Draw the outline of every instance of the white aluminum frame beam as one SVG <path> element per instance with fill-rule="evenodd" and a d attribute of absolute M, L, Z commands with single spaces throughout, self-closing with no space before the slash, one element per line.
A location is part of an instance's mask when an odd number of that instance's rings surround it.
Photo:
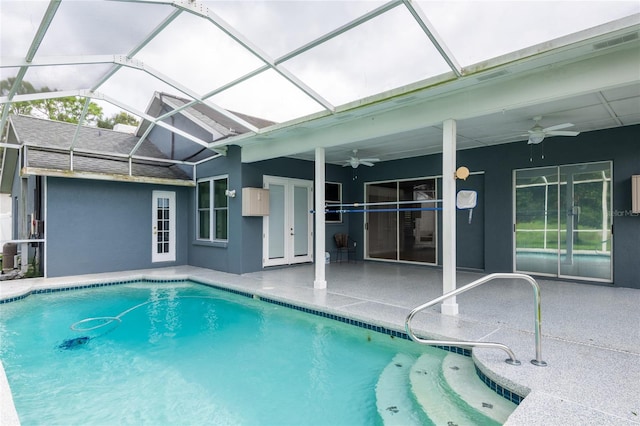
<path fill-rule="evenodd" d="M 319 147 L 328 147 L 351 143 L 436 125 L 453 116 L 461 120 L 576 96 L 608 88 L 614 88 L 637 83 L 640 52 L 634 49 L 614 51 L 609 54 L 593 57 L 583 61 L 560 65 L 489 83 L 473 85 L 457 90 L 451 90 L 448 95 L 430 97 L 428 87 L 422 102 L 406 107 L 399 107 L 391 102 L 389 110 L 376 113 L 373 121 L 366 107 L 344 112 L 361 116 L 350 121 L 338 122 L 320 132 L 309 131 L 293 134 L 285 128 L 270 133 L 271 140 L 267 145 L 254 142 L 250 138 L 242 142 L 242 162 L 251 162 L 286 156 L 309 151 Z M 448 84 L 454 85 L 463 80 L 459 79 Z M 434 90 L 441 90 L 444 85 L 437 85 Z"/>
<path fill-rule="evenodd" d="M 260 130 L 253 125 L 211 102 L 206 100 L 197 93 L 150 66 L 139 60 L 131 58 L 125 55 L 96 55 L 94 56 L 81 56 L 40 58 L 36 61 L 34 61 L 28 66 L 45 66 L 68 65 L 95 64 L 114 63 L 118 68 L 126 67 L 145 72 L 171 86 L 195 100 L 194 103 L 202 103 L 233 121 L 249 129 L 257 134 Z M 26 66 L 24 60 L 17 58 L 8 58 L 7 60 L 3 59 L 1 67 L 5 68 L 9 67 Z"/>
<path fill-rule="evenodd" d="M 419 6 L 411 0 L 403 0 L 404 4 L 424 32 L 449 66 L 458 78 L 462 76 L 462 68 L 444 41 L 439 35 L 427 17 Z"/>
<path fill-rule="evenodd" d="M 144 40 L 131 50 L 126 56 L 128 58 L 132 58 L 149 43 L 183 12 L 177 8 L 168 16 L 146 36 Z M 122 65 L 115 65 L 90 89 L 95 91 L 120 69 Z"/>
<path fill-rule="evenodd" d="M 176 7 L 181 8 L 190 13 L 208 20 L 230 37 L 272 69 L 298 88 L 328 111 L 335 111 L 335 107 L 317 92 L 303 82 L 296 76 L 280 65 L 279 65 L 257 46 L 247 39 L 234 28 L 211 10 L 197 1 L 187 0 L 180 1 L 166 2 Z"/>
<path fill-rule="evenodd" d="M 8 97 L 0 97 L 0 104 L 14 101 L 16 102 L 29 101 L 41 99 L 46 99 L 58 97 L 77 96 L 103 100 L 112 104 L 130 113 L 141 117 L 149 121 L 153 122 L 157 125 L 182 136 L 204 147 L 208 147 L 209 143 L 189 134 L 181 130 L 163 122 L 155 122 L 155 118 L 115 99 L 103 94 L 84 89 L 70 91 L 41 93 L 15 96 L 13 100 L 9 100 Z"/>
<path fill-rule="evenodd" d="M 51 0 L 49 4 L 38 29 L 33 39 L 26 56 L 25 60 L 28 64 L 32 61 L 52 21 L 56 14 L 62 0 Z M 29 67 L 25 65 L 20 68 L 13 86 L 7 96 L 10 101 L 14 96 L 20 86 L 25 75 Z M 8 117 L 9 107 L 4 107 L 0 121 L 0 134 L 2 134 Z"/>

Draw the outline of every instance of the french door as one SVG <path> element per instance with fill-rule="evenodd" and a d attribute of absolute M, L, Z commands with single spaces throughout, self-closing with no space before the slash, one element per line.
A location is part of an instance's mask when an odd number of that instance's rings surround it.
<path fill-rule="evenodd" d="M 269 190 L 269 215 L 263 218 L 263 266 L 273 266 L 309 262 L 313 261 L 313 219 L 310 212 L 313 207 L 313 181 L 264 176 L 264 188 Z"/>
<path fill-rule="evenodd" d="M 612 162 L 591 163 L 518 170 L 514 171 L 514 249 L 514 270 L 543 275 L 612 282 L 612 234 L 611 229 L 612 187 L 611 183 L 612 171 Z"/>
<path fill-rule="evenodd" d="M 175 192 L 163 191 L 153 191 L 152 200 L 152 262 L 156 262 L 175 261 L 176 257 L 175 248 L 175 240 L 176 236 L 175 229 Z"/>

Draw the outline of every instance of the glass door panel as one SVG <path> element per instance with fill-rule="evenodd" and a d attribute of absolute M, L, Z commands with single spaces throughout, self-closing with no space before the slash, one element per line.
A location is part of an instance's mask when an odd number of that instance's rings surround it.
<path fill-rule="evenodd" d="M 294 186 L 294 225 L 293 230 L 294 244 L 294 256 L 307 256 L 309 253 L 309 233 L 309 191 L 307 186 Z"/>
<path fill-rule="evenodd" d="M 515 182 L 515 270 L 542 274 L 557 275 L 558 265 L 558 202 L 557 167 L 521 170 L 516 170 Z"/>
<path fill-rule="evenodd" d="M 270 184 L 268 188 L 269 190 L 269 205 L 268 228 L 268 259 L 279 259 L 284 258 L 285 254 L 285 185 Z"/>
<path fill-rule="evenodd" d="M 611 163 L 607 162 L 563 166 L 559 167 L 560 177 L 560 249 L 559 276 L 575 277 L 611 280 L 611 217 L 609 213 L 611 209 Z"/>
<path fill-rule="evenodd" d="M 399 260 L 436 264 L 436 243 L 437 239 L 436 230 L 436 210 L 399 211 L 399 213 L 400 228 L 399 237 L 400 241 L 399 245 L 400 249 Z M 398 182 L 399 198 L 403 203 L 399 204 L 400 209 L 409 208 L 434 208 L 438 206 L 434 203 L 424 203 L 420 201 L 436 200 L 436 184 L 435 179 L 412 180 Z M 415 203 L 406 203 L 411 201 L 418 201 Z"/>
<path fill-rule="evenodd" d="M 611 182 L 612 162 L 600 162 L 546 168 L 519 170 L 515 171 L 515 271 L 603 281 L 612 281 L 612 246 L 611 223 L 612 191 Z"/>
<path fill-rule="evenodd" d="M 397 260 L 398 255 L 397 236 L 397 211 L 390 212 L 385 210 L 397 208 L 397 204 L 394 205 L 373 205 L 367 206 L 367 210 L 373 210 L 373 212 L 366 213 L 367 249 L 367 255 L 371 258 Z M 387 182 L 385 183 L 367 184 L 366 189 L 366 203 L 397 202 L 397 182 Z M 375 210 L 380 210 L 380 212 L 375 212 Z"/>

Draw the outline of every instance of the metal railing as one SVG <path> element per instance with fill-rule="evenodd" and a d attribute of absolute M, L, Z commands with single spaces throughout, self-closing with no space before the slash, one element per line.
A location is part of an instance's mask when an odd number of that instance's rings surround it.
<path fill-rule="evenodd" d="M 411 321 L 417 313 L 425 309 L 452 297 L 493 280 L 502 278 L 507 279 L 519 279 L 524 280 L 530 283 L 534 290 L 535 316 L 535 344 L 536 358 L 530 362 L 537 366 L 547 366 L 546 362 L 542 360 L 541 349 L 541 313 L 540 290 L 538 283 L 532 277 L 528 275 L 517 273 L 494 273 L 474 281 L 464 286 L 449 292 L 441 296 L 415 308 L 407 315 L 405 322 L 405 330 L 409 337 L 415 342 L 427 345 L 438 346 L 454 346 L 477 347 L 491 348 L 504 350 L 510 357 L 504 362 L 514 365 L 520 365 L 513 352 L 509 347 L 503 344 L 490 342 L 464 341 L 451 341 L 424 339 L 416 336 L 411 327 Z"/>

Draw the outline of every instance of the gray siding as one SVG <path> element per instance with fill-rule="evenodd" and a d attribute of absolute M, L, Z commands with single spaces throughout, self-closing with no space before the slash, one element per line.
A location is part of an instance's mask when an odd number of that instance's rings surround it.
<path fill-rule="evenodd" d="M 187 220 L 191 207 L 189 196 L 191 189 L 179 187 L 162 187 L 153 185 L 73 179 L 47 178 L 47 217 L 45 222 L 47 241 L 47 273 L 49 277 L 182 265 L 187 263 Z M 152 190 L 176 191 L 176 261 L 151 263 L 152 227 Z"/>
<path fill-rule="evenodd" d="M 631 202 L 630 180 L 632 174 L 640 174 L 640 149 L 637 144 L 640 126 L 586 133 L 574 138 L 551 138 L 545 142 L 545 159 L 540 158 L 540 147 L 535 147 L 532 162 L 528 145 L 524 142 L 458 152 L 458 164 L 467 166 L 473 172 L 483 172 L 471 176 L 465 181 L 458 181 L 458 189 L 476 189 L 479 195 L 478 206 L 474 211 L 472 224 L 468 225 L 468 211 L 457 212 L 458 234 L 458 266 L 494 272 L 513 270 L 512 179 L 514 169 L 609 160 L 613 160 L 614 232 L 614 286 L 640 288 L 639 242 L 640 238 L 640 217 L 630 215 Z M 262 269 L 262 217 L 241 217 L 242 187 L 262 187 L 263 175 L 269 175 L 314 180 L 314 163 L 289 159 L 279 159 L 247 164 L 240 163 L 240 148 L 231 146 L 227 155 L 199 165 L 197 172 L 198 177 L 228 174 L 230 189 L 235 189 L 238 195 L 229 203 L 229 242 L 222 244 L 198 243 L 195 238 L 195 193 L 190 189 L 186 196 L 188 207 L 187 220 L 188 264 L 236 273 L 252 272 Z M 441 175 L 441 155 L 434 155 L 381 163 L 372 168 L 360 167 L 355 174 L 351 168 L 327 165 L 326 180 L 343 183 L 343 198 L 345 202 L 363 201 L 365 182 L 437 176 Z M 326 246 L 329 251 L 334 249 L 333 233 L 347 231 L 358 243 L 358 256 L 362 259 L 364 244 L 364 214 L 344 214 L 342 224 L 327 224 Z"/>

